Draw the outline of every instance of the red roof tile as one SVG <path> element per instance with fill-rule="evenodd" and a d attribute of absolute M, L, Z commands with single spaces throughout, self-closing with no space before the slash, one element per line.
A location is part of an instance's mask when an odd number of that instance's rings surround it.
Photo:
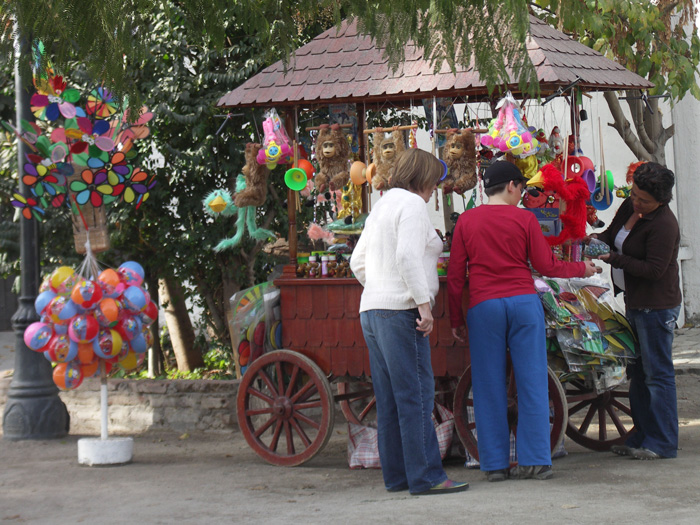
<path fill-rule="evenodd" d="M 219 100 L 218 106 L 235 107 L 270 105 L 323 104 L 341 102 L 380 102 L 388 98 L 397 101 L 406 101 L 423 96 L 485 95 L 487 90 L 472 61 L 469 68 L 458 68 L 454 74 L 444 63 L 438 73 L 434 73 L 433 66 L 411 42 L 407 43 L 405 61 L 393 73 L 381 48 L 377 48 L 371 38 L 359 34 L 356 24 L 345 21 L 339 28 L 329 29 L 296 51 L 284 75 L 281 61 L 268 67 Z M 548 94 L 580 77 L 579 87 L 592 90 L 614 90 L 654 87 L 650 82 L 531 16 L 527 48 L 537 73 L 542 94 Z M 509 86 L 517 93 L 517 82 Z"/>

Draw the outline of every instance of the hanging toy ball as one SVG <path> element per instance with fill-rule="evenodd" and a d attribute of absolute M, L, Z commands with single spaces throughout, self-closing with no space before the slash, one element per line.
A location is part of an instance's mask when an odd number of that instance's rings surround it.
<path fill-rule="evenodd" d="M 143 267 L 138 263 L 134 261 L 128 261 L 119 266 L 118 271 L 119 274 L 124 283 L 128 285 L 140 286 L 142 284 L 145 274 Z"/>
<path fill-rule="evenodd" d="M 57 295 L 49 304 L 46 310 L 51 321 L 56 324 L 65 324 L 78 313 L 77 305 L 70 300 L 70 298 L 64 295 Z"/>
<path fill-rule="evenodd" d="M 50 302 L 58 295 L 50 289 L 40 293 L 37 297 L 35 301 L 35 307 L 36 313 L 40 316 L 44 315 L 45 311 L 50 303 Z"/>
<path fill-rule="evenodd" d="M 58 363 L 61 363 L 71 361 L 77 357 L 77 346 L 71 344 L 71 342 L 67 334 L 56 334 L 51 339 L 48 344 L 44 353 L 45 357 L 51 361 Z"/>
<path fill-rule="evenodd" d="M 76 281 L 76 277 L 73 268 L 62 266 L 55 269 L 52 273 L 49 279 L 49 283 L 51 290 L 58 294 L 68 294 L 72 289 Z"/>
<path fill-rule="evenodd" d="M 124 304 L 129 311 L 133 313 L 141 313 L 146 307 L 149 302 L 143 289 L 138 286 L 127 286 L 123 293 Z"/>
<path fill-rule="evenodd" d="M 80 314 L 75 316 L 70 322 L 68 328 L 68 334 L 71 340 L 80 343 L 86 343 L 92 341 L 97 335 L 99 331 L 99 325 L 96 319 L 91 315 Z"/>
<path fill-rule="evenodd" d="M 83 382 L 83 373 L 80 364 L 74 360 L 66 363 L 60 363 L 53 369 L 53 379 L 55 384 L 62 390 L 71 390 L 77 388 Z"/>
<path fill-rule="evenodd" d="M 105 298 L 100 301 L 99 305 L 95 308 L 94 313 L 96 319 L 101 327 L 114 327 L 117 323 L 119 319 L 119 306 L 117 301 L 112 298 Z"/>
<path fill-rule="evenodd" d="M 43 352 L 54 334 L 53 327 L 49 324 L 41 322 L 36 322 L 31 324 L 25 329 L 24 336 L 24 341 L 27 347 L 31 349 L 31 350 Z"/>
<path fill-rule="evenodd" d="M 72 301 L 79 306 L 87 310 L 94 308 L 97 303 L 102 299 L 102 291 L 98 283 L 81 278 L 75 286 L 74 286 L 70 296 Z"/>
<path fill-rule="evenodd" d="M 102 288 L 103 296 L 111 298 L 117 298 L 122 292 L 125 287 L 124 283 L 121 282 L 119 274 L 114 269 L 105 269 L 98 277 L 98 282 L 101 288 Z"/>
<path fill-rule="evenodd" d="M 95 354 L 102 359 L 110 359 L 118 355 L 121 351 L 123 342 L 120 334 L 115 330 L 101 329 L 97 338 L 97 345 L 94 350 Z"/>

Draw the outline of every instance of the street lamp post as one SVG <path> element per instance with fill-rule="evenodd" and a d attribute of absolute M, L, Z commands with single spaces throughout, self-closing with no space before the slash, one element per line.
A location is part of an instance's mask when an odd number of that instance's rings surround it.
<path fill-rule="evenodd" d="M 23 335 L 27 326 L 39 319 L 34 307 L 39 285 L 39 258 L 37 221 L 21 217 L 20 235 L 21 239 L 20 251 L 21 263 L 21 289 L 18 309 L 12 318 L 12 325 L 16 335 L 15 369 L 8 393 L 3 418 L 3 438 L 9 440 L 58 438 L 67 435 L 69 428 L 69 416 L 65 405 L 58 396 L 58 389 L 52 379 L 52 367 L 40 352 L 32 351 L 25 345 Z M 30 96 L 22 80 L 18 64 L 21 51 L 17 51 L 15 62 L 15 80 L 17 115 L 17 127 L 20 128 L 20 119 L 31 120 L 30 103 Z M 27 197 L 28 193 L 22 181 L 23 167 L 25 161 L 26 145 L 18 139 L 18 170 L 20 182 L 20 192 Z"/>

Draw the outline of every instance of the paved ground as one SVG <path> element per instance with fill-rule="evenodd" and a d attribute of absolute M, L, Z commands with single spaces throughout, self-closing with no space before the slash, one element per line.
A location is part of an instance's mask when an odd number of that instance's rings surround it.
<path fill-rule="evenodd" d="M 104 468 L 79 467 L 77 460 L 77 436 L 51 441 L 0 441 L 0 522 L 15 523 L 206 523 L 223 522 L 246 523 L 355 523 L 368 520 L 390 523 L 494 523 L 532 524 L 551 523 L 593 524 L 608 523 L 624 524 L 651 523 L 698 524 L 700 512 L 700 329 L 679 330 L 674 349 L 677 364 L 681 446 L 678 459 L 646 462 L 620 458 L 609 453 L 597 453 L 567 441 L 568 456 L 555 460 L 555 478 L 550 481 L 511 481 L 489 485 L 479 471 L 465 469 L 459 461 L 445 466 L 450 477 L 472 483 L 467 493 L 436 497 L 413 497 L 405 493 L 385 493 L 379 470 L 348 470 L 346 459 L 347 427 L 338 420 L 330 444 L 317 457 L 302 467 L 284 468 L 267 465 L 251 451 L 240 434 L 195 434 L 191 435 L 149 434 L 135 436 L 134 463 L 125 466 Z M 7 368 L 8 339 L 3 333 L 0 341 L 0 378 Z"/>

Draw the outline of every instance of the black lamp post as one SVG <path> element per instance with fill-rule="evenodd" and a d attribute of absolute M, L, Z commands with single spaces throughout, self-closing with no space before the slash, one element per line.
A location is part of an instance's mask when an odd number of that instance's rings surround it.
<path fill-rule="evenodd" d="M 28 326 L 39 319 L 34 307 L 39 285 L 39 258 L 37 222 L 21 217 L 21 240 L 20 254 L 21 260 L 21 289 L 18 309 L 12 318 L 12 325 L 15 331 L 16 340 L 15 365 L 14 374 L 10 386 L 3 416 L 3 437 L 10 440 L 59 438 L 65 436 L 69 429 L 69 416 L 66 408 L 58 395 L 58 389 L 52 379 L 52 369 L 50 364 L 41 353 L 30 350 L 24 343 L 23 333 Z M 15 79 L 17 114 L 17 127 L 20 128 L 20 119 L 31 120 L 30 96 L 22 80 L 17 58 L 15 64 Z M 20 140 L 18 144 L 18 171 L 20 175 L 20 194 L 27 196 L 28 192 L 22 181 L 23 168 L 27 146 Z"/>

